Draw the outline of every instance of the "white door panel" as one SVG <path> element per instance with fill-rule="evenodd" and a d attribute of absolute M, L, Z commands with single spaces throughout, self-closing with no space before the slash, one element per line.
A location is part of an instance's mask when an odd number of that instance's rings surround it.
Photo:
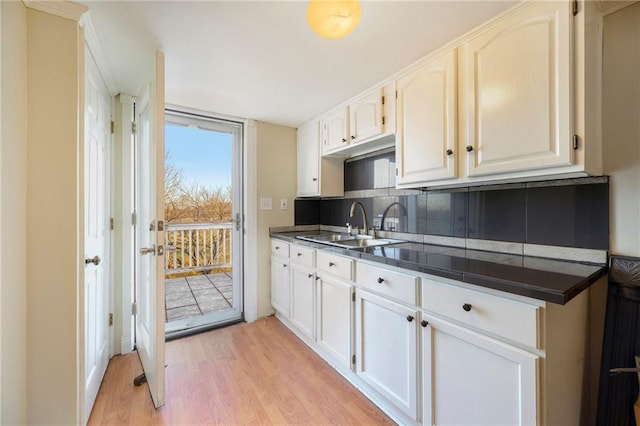
<path fill-rule="evenodd" d="M 165 380 L 164 361 L 165 357 L 164 348 L 164 267 L 163 254 L 160 250 L 164 240 L 164 55 L 159 51 L 156 56 L 156 68 L 155 75 L 141 101 L 136 104 L 137 118 L 137 165 L 136 198 L 137 207 L 136 256 L 137 277 L 136 282 L 136 346 L 156 409 L 164 404 L 164 392 Z"/>
<path fill-rule="evenodd" d="M 85 373 L 84 406 L 83 420 L 88 419 L 107 366 L 110 352 L 109 321 L 109 228 L 110 191 L 109 184 L 111 103 L 109 93 L 103 81 L 90 51 L 86 48 L 85 97 L 84 174 L 85 183 L 84 192 L 85 214 L 85 285 L 84 292 L 85 350 L 84 369 Z"/>

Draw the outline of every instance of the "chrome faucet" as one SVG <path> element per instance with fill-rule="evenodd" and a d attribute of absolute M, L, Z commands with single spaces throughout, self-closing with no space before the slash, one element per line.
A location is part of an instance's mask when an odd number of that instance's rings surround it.
<path fill-rule="evenodd" d="M 381 220 L 380 231 L 384 230 L 385 222 L 386 217 L 389 211 L 394 205 L 398 205 L 401 209 L 403 211 L 403 215 L 406 216 L 408 215 L 407 209 L 404 205 L 399 202 L 393 202 L 385 209 L 382 215 Z M 395 229 L 390 229 L 393 230 Z"/>
<path fill-rule="evenodd" d="M 356 202 L 353 202 L 350 208 L 349 217 L 353 217 L 355 213 L 355 208 L 357 204 L 360 208 L 362 212 L 363 220 L 363 225 L 365 233 L 366 234 L 368 235 L 369 230 L 368 228 L 366 212 L 362 203 L 358 201 L 354 201 Z"/>

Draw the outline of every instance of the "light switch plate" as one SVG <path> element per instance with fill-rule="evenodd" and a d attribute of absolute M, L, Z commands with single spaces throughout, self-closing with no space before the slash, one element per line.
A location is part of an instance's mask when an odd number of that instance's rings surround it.
<path fill-rule="evenodd" d="M 271 210 L 272 208 L 272 198 L 260 198 L 260 210 Z"/>
<path fill-rule="evenodd" d="M 285 198 L 281 199 L 280 200 L 280 209 L 283 210 L 287 210 L 287 199 Z"/>

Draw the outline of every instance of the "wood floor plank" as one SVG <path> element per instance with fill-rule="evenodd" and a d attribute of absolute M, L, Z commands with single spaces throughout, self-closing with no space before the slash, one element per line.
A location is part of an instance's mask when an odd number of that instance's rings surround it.
<path fill-rule="evenodd" d="M 169 342 L 166 346 L 166 404 L 157 411 L 153 407 L 147 386 L 134 387 L 133 380 L 142 370 L 137 353 L 114 357 L 110 363 L 89 421 L 89 425 L 194 425 L 209 424 L 232 425 L 301 425 L 350 424 L 383 425 L 394 424 L 390 419 L 287 329 L 274 316 L 248 324 L 239 324 Z"/>

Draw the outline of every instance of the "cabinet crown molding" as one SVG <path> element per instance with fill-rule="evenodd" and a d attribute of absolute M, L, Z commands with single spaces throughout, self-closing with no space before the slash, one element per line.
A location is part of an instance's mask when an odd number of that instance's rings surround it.
<path fill-rule="evenodd" d="M 86 6 L 74 2 L 63 0 L 50 1 L 38 0 L 22 0 L 26 7 L 75 21 L 77 22 L 88 9 Z"/>

